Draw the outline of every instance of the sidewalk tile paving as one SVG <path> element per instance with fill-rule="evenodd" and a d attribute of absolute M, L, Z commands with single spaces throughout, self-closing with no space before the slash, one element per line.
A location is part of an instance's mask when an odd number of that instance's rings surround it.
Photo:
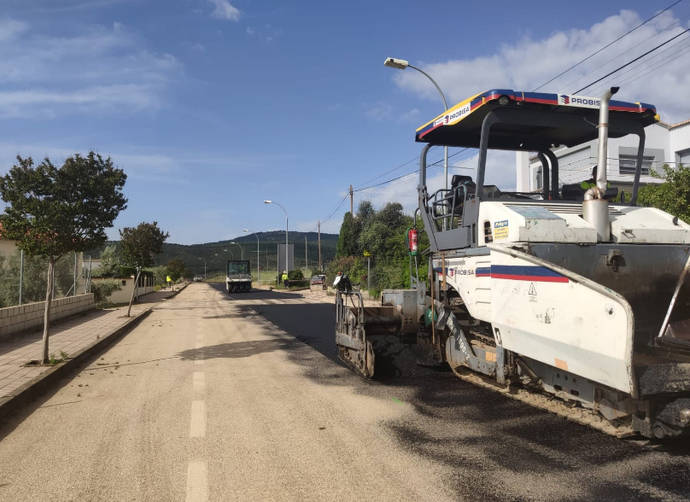
<path fill-rule="evenodd" d="M 132 319 L 126 316 L 126 306 L 118 308 L 104 309 L 96 309 L 63 321 L 58 321 L 51 326 L 49 352 L 59 359 L 62 351 L 69 356 L 79 352 L 93 343 L 115 331 Z M 0 402 L 14 395 L 17 391 L 44 372 L 48 371 L 51 367 L 33 366 L 25 366 L 29 361 L 40 359 L 42 351 L 42 327 L 16 336 L 4 341 L 0 341 Z M 175 293 L 169 289 L 147 294 L 132 306 L 131 316 L 133 317 L 151 308 L 153 303 L 159 302 Z"/>

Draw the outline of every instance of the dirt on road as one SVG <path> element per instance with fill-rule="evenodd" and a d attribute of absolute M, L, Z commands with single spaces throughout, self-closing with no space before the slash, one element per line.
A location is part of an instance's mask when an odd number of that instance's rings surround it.
<path fill-rule="evenodd" d="M 418 376 L 371 382 L 357 377 L 337 361 L 333 333 L 334 317 L 333 298 L 265 291 L 228 295 L 218 286 L 196 283 L 154 311 L 148 319 L 20 421 L 0 432 L 0 500 L 366 500 L 684 500 L 690 492 L 690 442 L 651 444 L 616 439 L 454 378 L 450 372 L 429 370 Z"/>

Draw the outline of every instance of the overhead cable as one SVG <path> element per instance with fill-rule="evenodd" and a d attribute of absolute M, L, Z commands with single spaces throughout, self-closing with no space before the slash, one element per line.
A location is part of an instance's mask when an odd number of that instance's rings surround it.
<path fill-rule="evenodd" d="M 536 91 L 572 70 L 583 63 L 587 61 L 630 34 L 670 9 L 685 0 L 677 0 L 654 15 L 648 18 L 623 34 L 594 52 L 569 67 L 547 81 L 537 87 L 532 91 Z"/>
<path fill-rule="evenodd" d="M 577 94 L 586 89 L 598 83 L 621 70 L 645 57 L 660 48 L 676 39 L 690 31 L 690 29 L 685 29 L 676 35 L 670 38 L 646 52 L 622 65 L 610 72 L 605 75 L 572 93 L 573 94 Z"/>

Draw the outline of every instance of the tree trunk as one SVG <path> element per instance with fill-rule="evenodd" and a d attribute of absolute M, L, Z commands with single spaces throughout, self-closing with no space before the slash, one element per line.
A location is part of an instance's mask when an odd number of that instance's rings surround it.
<path fill-rule="evenodd" d="M 53 280 L 55 259 L 51 256 L 48 261 L 47 284 L 44 313 L 43 338 L 42 336 L 43 345 L 42 364 L 47 364 L 49 361 L 49 332 L 50 314 L 53 292 Z"/>
<path fill-rule="evenodd" d="M 138 284 L 138 281 L 140 276 L 141 268 L 137 266 L 137 271 L 131 297 L 130 296 L 130 300 L 128 308 L 127 317 L 131 316 L 130 315 L 131 309 L 134 299 Z"/>

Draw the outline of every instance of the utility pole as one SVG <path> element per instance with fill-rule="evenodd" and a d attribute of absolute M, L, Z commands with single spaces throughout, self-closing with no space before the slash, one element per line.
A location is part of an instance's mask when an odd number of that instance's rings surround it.
<path fill-rule="evenodd" d="M 77 252 L 75 250 L 74 255 L 74 264 L 73 277 L 73 281 L 72 296 L 76 296 L 77 280 L 77 264 L 78 260 L 77 256 Z"/>
<path fill-rule="evenodd" d="M 354 216 L 353 205 L 353 188 L 351 184 L 349 187 L 350 205 L 350 212 L 352 216 Z"/>
<path fill-rule="evenodd" d="M 321 246 L 320 231 L 320 220 L 317 225 L 318 233 L 318 267 L 320 273 L 322 270 Z"/>
<path fill-rule="evenodd" d="M 306 234 L 304 238 L 305 240 L 305 268 L 309 269 L 308 268 L 308 251 L 307 236 Z"/>
<path fill-rule="evenodd" d="M 24 260 L 24 251 L 20 249 L 20 269 L 19 282 L 18 301 L 18 305 L 22 305 L 23 283 Z"/>

